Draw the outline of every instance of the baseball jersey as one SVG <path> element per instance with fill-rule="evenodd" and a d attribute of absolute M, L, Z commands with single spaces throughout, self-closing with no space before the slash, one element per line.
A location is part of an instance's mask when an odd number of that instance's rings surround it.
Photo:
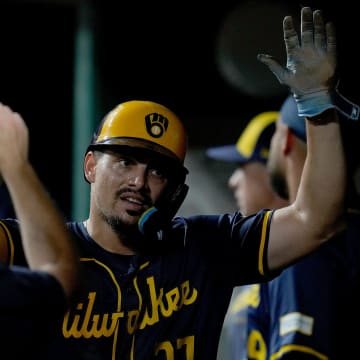
<path fill-rule="evenodd" d="M 248 307 L 248 358 L 257 360 L 300 359 L 340 360 L 357 358 L 357 334 L 353 330 L 354 325 L 360 323 L 360 215 L 348 213 L 347 218 L 347 229 L 314 252 L 282 272 L 280 276 L 267 283 L 261 284 L 259 307 Z"/>
<path fill-rule="evenodd" d="M 51 344 L 49 351 L 51 359 L 141 360 L 146 359 L 187 359 L 216 359 L 217 347 L 224 318 L 234 286 L 268 280 L 279 274 L 269 272 L 266 260 L 268 237 L 272 212 L 265 210 L 244 218 L 239 212 L 229 215 L 194 216 L 187 218 L 176 217 L 168 234 L 169 241 L 163 244 L 156 243 L 157 251 L 152 255 L 136 255 L 128 256 L 111 253 L 102 248 L 90 237 L 82 223 L 74 222 L 68 224 L 78 244 L 84 271 L 83 288 L 75 303 L 65 315 L 59 335 Z"/>
<path fill-rule="evenodd" d="M 247 334 L 248 322 L 248 314 L 247 310 L 249 306 L 258 306 L 260 298 L 259 295 L 260 284 L 250 284 L 241 286 L 235 288 L 225 319 L 223 327 L 224 346 L 226 346 L 228 353 L 227 358 L 237 360 L 247 360 L 247 346 L 248 338 Z"/>
<path fill-rule="evenodd" d="M 16 217 L 16 216 L 12 202 L 12 200 L 7 187 L 5 183 L 4 182 L 0 184 L 0 197 L 1 201 L 0 212 L 0 218 L 12 218 Z"/>
<path fill-rule="evenodd" d="M 0 262 L 0 320 L 1 358 L 8 359 L 18 359 L 26 356 L 31 358 L 42 359 L 44 349 L 43 342 L 46 341 L 57 332 L 63 318 L 66 308 L 66 298 L 60 283 L 52 276 L 46 273 L 35 271 L 30 271 L 28 268 L 17 266 L 8 267 Z"/>

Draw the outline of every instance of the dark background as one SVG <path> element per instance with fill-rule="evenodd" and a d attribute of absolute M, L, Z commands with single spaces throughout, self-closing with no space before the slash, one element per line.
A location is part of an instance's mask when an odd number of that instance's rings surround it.
<path fill-rule="evenodd" d="M 160 2 L 150 1 L 88 1 L 93 11 L 91 23 L 96 39 L 95 58 L 98 78 L 97 95 L 98 109 L 101 116 L 118 103 L 131 99 L 140 98 L 158 101 L 174 110 L 184 121 L 189 133 L 189 144 L 192 149 L 234 142 L 249 119 L 261 111 L 277 109 L 282 102 L 285 91 L 263 65 L 257 62 L 256 53 L 284 54 L 281 23 L 282 11 L 299 19 L 301 4 L 323 9 L 325 17 L 334 21 L 337 28 L 340 77 L 340 91 L 354 102 L 360 102 L 358 88 L 360 74 L 357 55 L 360 34 L 358 16 L 354 6 L 344 1 L 333 6 L 327 1 L 311 1 L 306 3 L 283 1 L 260 2 L 224 1 L 219 2 L 177 1 Z M 9 105 L 23 115 L 30 128 L 30 155 L 35 168 L 66 214 L 70 214 L 71 200 L 72 131 L 74 96 L 74 38 L 79 20 L 78 11 L 82 1 L 12 1 L 1 0 L 0 5 L 0 101 Z M 226 76 L 222 67 L 226 61 L 232 70 L 232 75 Z M 234 11 L 240 6 L 234 28 Z"/>

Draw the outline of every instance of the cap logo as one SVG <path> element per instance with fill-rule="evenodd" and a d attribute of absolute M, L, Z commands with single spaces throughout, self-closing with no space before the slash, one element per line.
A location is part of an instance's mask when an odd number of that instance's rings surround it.
<path fill-rule="evenodd" d="M 149 135 L 155 138 L 160 138 L 164 133 L 167 130 L 169 122 L 167 118 L 160 114 L 156 113 L 152 113 L 145 116 L 146 129 Z"/>

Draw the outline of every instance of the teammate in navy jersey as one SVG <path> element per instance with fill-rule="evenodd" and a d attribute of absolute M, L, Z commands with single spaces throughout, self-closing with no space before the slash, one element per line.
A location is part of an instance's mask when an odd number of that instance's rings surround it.
<path fill-rule="evenodd" d="M 272 188 L 266 165 L 272 136 L 275 130 L 275 123 L 280 113 L 276 111 L 265 111 L 252 118 L 241 133 L 235 144 L 211 147 L 207 149 L 206 154 L 209 158 L 219 161 L 231 163 L 235 168 L 228 181 L 228 185 L 233 191 L 238 208 L 243 215 L 250 215 L 264 208 L 278 208 L 288 205 L 288 201 L 280 197 Z M 219 345 L 218 359 L 247 360 L 247 307 L 252 306 L 258 307 L 260 284 L 250 284 L 234 288 L 228 311 L 225 318 Z"/>
<path fill-rule="evenodd" d="M 79 260 L 71 237 L 63 218 L 38 178 L 28 159 L 28 130 L 21 116 L 13 111 L 7 106 L 0 104 L 0 183 L 4 180 L 9 191 L 10 200 L 14 207 L 21 227 L 15 219 L 13 224 L 0 221 L 1 234 L 0 259 L 0 325 L 1 359 L 19 359 L 25 356 L 40 359 L 46 343 L 58 329 L 74 294 L 78 280 Z M 15 251 L 18 257 L 27 261 L 29 267 L 11 266 L 14 254 L 12 233 L 21 230 L 23 249 L 19 247 Z"/>
<path fill-rule="evenodd" d="M 347 227 L 345 231 L 339 234 L 316 251 L 285 270 L 275 279 L 265 284 L 261 284 L 259 307 L 248 307 L 248 358 L 257 360 L 270 359 L 328 359 L 332 360 L 355 359 L 357 355 L 356 343 L 357 335 L 348 328 L 349 321 L 357 323 L 360 318 L 358 306 L 360 299 L 360 211 L 349 206 L 346 216 Z M 271 146 L 268 166 L 274 189 L 283 196 L 288 196 L 290 203 L 295 199 L 306 155 L 306 136 L 305 121 L 298 117 L 296 103 L 291 95 L 283 105 Z M 348 167 L 349 180 L 352 176 L 356 157 L 353 147 L 350 154 L 352 165 Z M 344 128 L 344 140 L 350 149 L 351 144 Z"/>
<path fill-rule="evenodd" d="M 51 359 L 215 359 L 223 321 L 234 286 L 267 281 L 278 275 L 285 267 L 316 249 L 343 228 L 345 177 L 345 162 L 336 105 L 330 95 L 336 67 L 335 34 L 331 24 L 324 25 L 321 13 L 306 7 L 302 9 L 301 45 L 297 44 L 297 35 L 290 16 L 284 18 L 284 35 L 288 58 L 287 68 L 283 68 L 269 56 L 260 55 L 259 60 L 269 66 L 283 84 L 288 85 L 297 97 L 299 108 L 307 117 L 308 140 L 311 144 L 297 198 L 290 206 L 275 210 L 265 209 L 247 217 L 238 212 L 233 214 L 192 216 L 188 218 L 174 217 L 187 192 L 186 179 L 187 171 L 183 165 L 186 152 L 187 139 L 184 127 L 178 117 L 166 107 L 150 101 L 136 100 L 121 103 L 106 115 L 95 133 L 84 158 L 84 177 L 90 184 L 90 209 L 88 219 L 68 224 L 79 245 L 84 272 L 83 290 L 65 316 L 57 340 L 49 350 Z M 19 243 L 16 233 L 7 227 L 11 231 L 16 256 Z"/>

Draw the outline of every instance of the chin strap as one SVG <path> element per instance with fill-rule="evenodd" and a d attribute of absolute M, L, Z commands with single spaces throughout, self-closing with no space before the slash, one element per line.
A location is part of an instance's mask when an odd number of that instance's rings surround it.
<path fill-rule="evenodd" d="M 188 192 L 189 188 L 187 184 L 181 184 L 179 186 L 157 205 L 150 208 L 144 212 L 138 221 L 138 228 L 141 234 L 145 236 L 150 236 L 151 238 L 155 238 L 159 240 L 163 240 L 163 232 L 169 225 L 171 221 L 179 209 L 183 202 Z"/>

